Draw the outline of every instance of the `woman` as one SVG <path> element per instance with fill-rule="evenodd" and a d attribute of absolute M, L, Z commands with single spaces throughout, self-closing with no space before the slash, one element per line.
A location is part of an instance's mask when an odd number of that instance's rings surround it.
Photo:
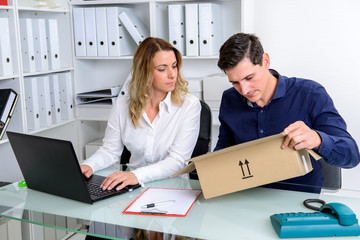
<path fill-rule="evenodd" d="M 166 178 L 170 176 L 185 166 L 185 160 L 189 159 L 195 146 L 199 131 L 201 106 L 199 100 L 188 93 L 187 83 L 180 74 L 182 60 L 180 52 L 169 43 L 162 39 L 150 37 L 141 42 L 134 54 L 132 70 L 132 78 L 129 84 L 128 95 L 118 97 L 109 118 L 102 147 L 81 165 L 82 172 L 88 178 L 97 170 L 108 167 L 118 161 L 125 145 L 131 153 L 131 157 L 127 166 L 130 171 L 126 172 L 117 171 L 108 176 L 103 182 L 101 188 L 110 190 L 120 183 L 115 190 L 119 190 L 128 185 L 133 185 L 138 183 L 142 185 L 146 182 Z"/>

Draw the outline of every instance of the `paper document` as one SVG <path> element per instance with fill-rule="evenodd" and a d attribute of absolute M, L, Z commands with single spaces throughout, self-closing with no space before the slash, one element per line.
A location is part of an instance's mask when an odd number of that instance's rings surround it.
<path fill-rule="evenodd" d="M 185 217 L 196 200 L 201 193 L 201 189 L 177 189 L 155 188 L 148 188 L 125 209 L 122 213 L 129 214 L 136 214 L 153 215 L 166 216 L 181 217 Z"/>
<path fill-rule="evenodd" d="M 121 89 L 121 86 L 115 86 L 113 87 L 101 89 L 97 89 L 92 91 L 80 93 L 77 94 L 78 97 L 111 97 L 118 96 L 119 93 Z"/>
<path fill-rule="evenodd" d="M 116 97 L 105 97 L 95 98 L 97 97 L 79 98 L 79 96 L 76 100 L 76 104 L 79 105 L 91 104 L 92 106 L 95 105 L 113 105 L 115 103 L 116 99 Z"/>
<path fill-rule="evenodd" d="M 102 104 L 110 105 L 114 104 L 115 101 L 121 89 L 121 86 L 116 86 L 110 88 L 100 89 L 88 92 L 81 93 L 77 93 L 76 104 L 80 105 L 83 104 L 97 104 L 104 105 Z"/>

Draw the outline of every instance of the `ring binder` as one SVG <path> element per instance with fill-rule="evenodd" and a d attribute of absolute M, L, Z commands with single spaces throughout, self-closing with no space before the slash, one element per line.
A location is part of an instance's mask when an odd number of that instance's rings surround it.
<path fill-rule="evenodd" d="M 11 55 L 11 51 L 10 36 L 9 22 L 7 18 L 0 18 L 0 70 L 0 75 L 6 76 L 13 75 L 13 60 Z"/>
<path fill-rule="evenodd" d="M 14 90 L 10 89 L 0 89 L 0 140 L 1 140 L 4 134 L 12 116 L 19 96 L 18 95 Z"/>
<path fill-rule="evenodd" d="M 150 35 L 148 31 L 144 25 L 140 22 L 138 18 L 134 15 L 130 11 L 122 11 L 119 16 L 119 18 L 136 43 L 137 44 L 139 45 L 142 41 Z"/>
<path fill-rule="evenodd" d="M 185 27 L 186 49 L 186 56 L 199 56 L 199 44 L 198 37 L 199 33 L 198 24 L 198 4 L 185 4 Z"/>

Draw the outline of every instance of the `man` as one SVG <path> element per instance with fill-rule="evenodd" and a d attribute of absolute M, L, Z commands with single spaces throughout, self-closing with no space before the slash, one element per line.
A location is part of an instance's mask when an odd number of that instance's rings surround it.
<path fill-rule="evenodd" d="M 283 132 L 287 135 L 281 148 L 291 147 L 297 150 L 305 148 L 314 150 L 322 156 L 326 162 L 332 165 L 344 168 L 351 168 L 356 166 L 360 161 L 359 150 L 355 141 L 346 130 L 346 123 L 335 108 L 332 100 L 324 88 L 319 83 L 309 80 L 294 77 L 290 78 L 281 75 L 274 70 L 270 69 L 270 60 L 269 55 L 265 53 L 259 40 L 255 35 L 239 33 L 230 37 L 221 47 L 218 65 L 226 74 L 233 87 L 225 91 L 222 97 L 219 116 L 220 124 L 219 136 L 215 151 L 234 145 L 276 134 Z M 314 170 L 303 176 L 291 179 L 284 182 L 300 185 L 317 186 L 316 188 L 294 188 L 295 185 L 286 187 L 282 184 L 273 184 L 278 188 L 288 188 L 305 191 L 319 192 L 324 180 L 321 171 L 321 162 L 311 159 Z"/>

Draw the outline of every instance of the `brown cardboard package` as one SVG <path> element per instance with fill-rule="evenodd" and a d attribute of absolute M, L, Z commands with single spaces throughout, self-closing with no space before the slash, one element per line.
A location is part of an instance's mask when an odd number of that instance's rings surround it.
<path fill-rule="evenodd" d="M 281 146 L 286 135 L 279 134 L 237 145 L 190 159 L 191 163 L 176 173 L 173 177 L 196 170 L 198 175 L 203 194 L 206 199 L 266 184 L 304 175 L 313 170 L 310 159 L 309 153 L 317 160 L 322 158 L 311 150 L 301 150 L 297 151 L 290 148 L 282 149 Z"/>

